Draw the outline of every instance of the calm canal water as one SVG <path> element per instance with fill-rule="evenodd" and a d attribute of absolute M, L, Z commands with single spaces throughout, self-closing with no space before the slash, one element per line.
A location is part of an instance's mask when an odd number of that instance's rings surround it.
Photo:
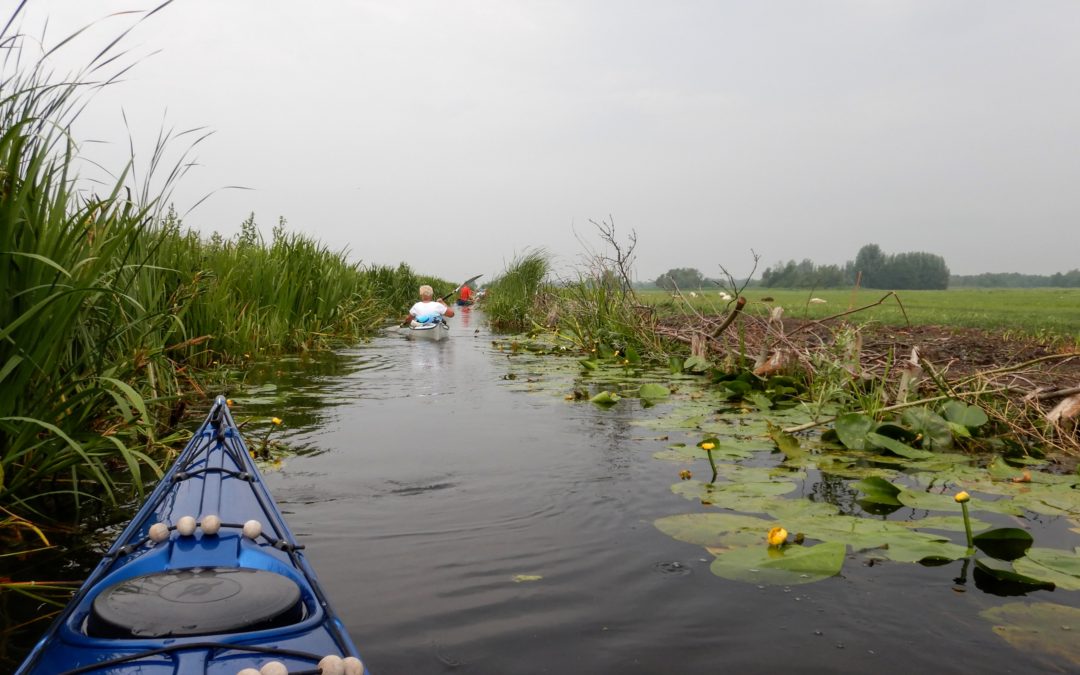
<path fill-rule="evenodd" d="M 731 582 L 710 574 L 708 554 L 699 546 L 678 542 L 654 528 L 655 518 L 703 509 L 672 493 L 674 466 L 652 457 L 668 443 L 633 421 L 654 413 L 628 400 L 610 409 L 565 401 L 555 394 L 522 392 L 522 380 L 506 379 L 512 359 L 495 349 L 478 313 L 460 312 L 451 339 L 441 343 L 411 343 L 394 332 L 357 348 L 313 361 L 278 362 L 252 396 L 237 395 L 236 416 L 277 414 L 285 419 L 289 443 L 302 452 L 265 474 L 269 487 L 301 540 L 335 606 L 374 675 L 588 673 L 648 674 L 783 673 L 1003 673 L 1068 672 L 1069 664 L 1012 649 L 978 613 L 1005 600 L 976 590 L 954 591 L 961 562 L 933 568 L 912 564 L 865 565 L 849 560 L 840 576 L 806 586 L 776 587 Z M 1052 602 L 1066 602 L 1058 592 L 1044 595 Z"/>

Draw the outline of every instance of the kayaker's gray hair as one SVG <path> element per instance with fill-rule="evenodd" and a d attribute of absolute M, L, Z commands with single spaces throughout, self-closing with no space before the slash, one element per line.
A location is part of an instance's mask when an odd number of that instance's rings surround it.
<path fill-rule="evenodd" d="M 422 300 L 429 301 L 433 298 L 434 293 L 433 288 L 429 285 L 420 285 L 419 294 Z"/>

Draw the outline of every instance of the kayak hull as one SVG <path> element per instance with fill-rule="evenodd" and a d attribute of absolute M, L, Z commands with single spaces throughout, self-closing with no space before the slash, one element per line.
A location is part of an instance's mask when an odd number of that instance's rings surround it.
<path fill-rule="evenodd" d="M 270 661 L 280 661 L 290 672 L 311 671 L 327 655 L 358 658 L 357 650 L 321 589 L 314 572 L 266 488 L 223 398 L 219 396 L 206 420 L 133 519 L 18 670 L 17 675 L 71 673 L 140 673 L 145 675 L 234 674 L 246 668 L 258 669 Z M 289 610 L 262 621 L 251 621 L 251 613 L 278 601 Z M 132 591 L 142 587 L 145 597 Z M 256 579 L 270 585 L 247 583 Z"/>
<path fill-rule="evenodd" d="M 421 324 L 414 322 L 405 329 L 407 337 L 412 340 L 427 341 L 441 341 L 449 338 L 449 325 L 444 322 Z"/>

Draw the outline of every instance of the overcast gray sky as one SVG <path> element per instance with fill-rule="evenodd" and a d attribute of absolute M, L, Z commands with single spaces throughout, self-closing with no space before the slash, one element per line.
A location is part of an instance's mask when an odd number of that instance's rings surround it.
<path fill-rule="evenodd" d="M 1050 273 L 1080 267 L 1080 2 L 1073 0 L 782 1 L 396 0 L 289 2 L 266 0 L 179 0 L 139 25 L 124 42 L 141 61 L 123 82 L 98 94 L 76 130 L 80 138 L 112 141 L 108 146 L 86 144 L 86 152 L 117 168 L 127 152 L 126 112 L 139 161 L 145 161 L 161 127 L 208 127 L 216 133 L 194 150 L 200 165 L 187 174 L 173 195 L 181 211 L 221 186 L 245 185 L 252 191 L 219 190 L 184 218 L 200 231 L 233 235 L 252 210 L 266 236 L 279 218 L 366 263 L 409 265 L 454 280 L 482 272 L 490 279 L 516 254 L 543 247 L 567 267 L 597 241 L 589 221 L 613 217 L 620 234 L 638 233 L 637 277 L 648 280 L 673 267 L 696 267 L 707 275 L 749 272 L 751 248 L 761 254 L 763 267 L 792 258 L 842 264 L 871 241 L 891 253 L 918 249 L 943 255 L 955 274 L 995 271 Z M 113 11 L 154 7 L 134 0 L 32 0 L 21 25 L 35 35 L 48 15 L 47 44 Z M 134 20 L 129 16 L 105 20 L 57 58 L 58 68 L 79 65 L 80 49 L 99 47 Z"/>

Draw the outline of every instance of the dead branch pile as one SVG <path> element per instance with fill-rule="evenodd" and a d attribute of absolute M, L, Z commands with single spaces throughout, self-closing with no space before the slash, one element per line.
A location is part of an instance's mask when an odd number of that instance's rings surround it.
<path fill-rule="evenodd" d="M 1080 456 L 1080 352 L 1059 350 L 1050 344 L 983 331 L 939 326 L 894 327 L 852 322 L 852 315 L 895 297 L 891 292 L 875 303 L 814 321 L 785 319 L 781 306 L 769 306 L 765 316 L 744 312 L 745 300 L 740 297 L 720 316 L 706 316 L 695 311 L 659 323 L 657 333 L 665 338 L 690 345 L 691 352 L 729 370 L 747 364 L 757 375 L 798 374 L 811 380 L 817 375 L 822 363 L 842 366 L 852 378 L 883 383 L 890 399 L 884 403 L 895 408 L 954 397 L 980 404 L 991 417 L 1019 437 L 1075 457 Z"/>

